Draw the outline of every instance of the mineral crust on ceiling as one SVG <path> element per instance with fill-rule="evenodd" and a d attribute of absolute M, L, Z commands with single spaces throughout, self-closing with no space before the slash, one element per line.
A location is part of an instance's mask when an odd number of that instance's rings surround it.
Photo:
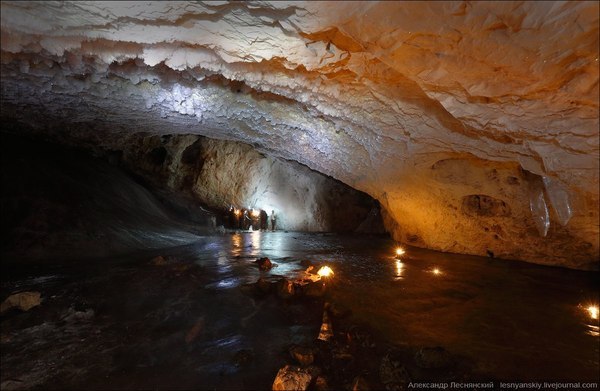
<path fill-rule="evenodd" d="M 193 134 L 248 143 L 273 156 L 297 161 L 363 191 L 380 201 L 385 213 L 387 227 L 396 239 L 411 244 L 445 251 L 484 255 L 580 268 L 598 268 L 599 104 L 599 3 L 593 2 L 36 2 L 2 1 L 1 6 L 2 119 L 28 126 L 33 131 L 101 143 L 114 135 L 143 131 L 159 134 Z"/>

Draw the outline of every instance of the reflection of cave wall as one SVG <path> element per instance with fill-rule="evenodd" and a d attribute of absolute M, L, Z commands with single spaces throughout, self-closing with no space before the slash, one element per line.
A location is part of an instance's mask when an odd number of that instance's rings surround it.
<path fill-rule="evenodd" d="M 280 229 L 311 231 L 354 231 L 372 214 L 377 211 L 377 203 L 368 196 L 330 178 L 315 172 L 297 163 L 270 158 L 259 153 L 253 147 L 240 143 L 223 141 L 194 136 L 135 136 L 128 138 L 126 143 L 116 144 L 111 147 L 121 148 L 120 157 L 122 163 L 129 170 L 148 180 L 157 188 L 164 187 L 172 191 L 186 194 L 215 210 L 226 210 L 230 206 L 276 210 L 277 224 Z M 371 226 L 362 226 L 361 230 L 382 232 L 383 228 L 377 217 Z"/>
<path fill-rule="evenodd" d="M 449 252 L 487 254 L 506 259 L 522 259 L 542 264 L 557 265 L 588 269 L 597 267 L 599 239 L 596 230 L 586 228 L 594 225 L 598 218 L 597 209 L 585 197 L 561 199 L 560 189 L 544 186 L 542 178 L 524 170 L 516 163 L 505 163 L 486 161 L 469 156 L 459 156 L 455 158 L 442 159 L 412 175 L 407 175 L 404 185 L 382 203 L 387 227 L 397 240 L 420 247 L 427 247 Z M 542 200 L 542 208 L 532 213 L 531 200 Z M 564 216 L 566 209 L 573 215 L 566 223 Z M 545 221 L 548 225 L 547 233 L 544 237 Z M 543 212 L 546 207 L 548 211 L 547 220 Z"/>

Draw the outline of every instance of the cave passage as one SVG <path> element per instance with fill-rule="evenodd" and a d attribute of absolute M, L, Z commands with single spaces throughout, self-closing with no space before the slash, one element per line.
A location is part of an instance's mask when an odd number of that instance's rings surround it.
<path fill-rule="evenodd" d="M 378 388 L 403 386 L 414 381 L 453 381 L 463 379 L 491 382 L 509 379 L 524 381 L 596 381 L 598 356 L 597 273 L 539 266 L 521 262 L 435 252 L 414 247 L 397 248 L 397 243 L 381 232 L 380 218 L 362 195 L 318 175 L 301 171 L 317 195 L 321 186 L 338 191 L 345 197 L 315 198 L 315 204 L 295 203 L 300 215 L 333 206 L 358 217 L 336 227 L 354 227 L 355 232 L 306 232 L 268 229 L 268 219 L 246 209 L 250 217 L 247 224 L 232 223 L 238 208 L 205 208 L 194 202 L 187 178 L 181 182 L 186 186 L 175 191 L 154 180 L 171 156 L 178 137 L 170 138 L 160 160 L 152 143 L 128 163 L 122 156 L 132 151 L 110 152 L 75 148 L 2 134 L 3 143 L 13 146 L 2 155 L 3 188 L 1 197 L 3 244 L 1 292 L 2 298 L 2 389 L 56 388 L 73 389 L 269 389 L 286 365 L 304 367 L 314 389 L 321 382 L 335 389 L 351 388 L 358 383 Z M 207 140 L 189 141 L 197 160 Z M 323 265 L 332 268 L 332 276 L 320 278 L 316 273 Z M 332 334 L 323 341 L 323 324 L 331 325 Z M 201 166 L 187 173 L 201 179 Z M 338 214 L 321 212 L 322 219 L 335 218 Z M 133 163 L 150 168 L 136 171 Z M 323 323 L 323 312 L 331 320 Z"/>

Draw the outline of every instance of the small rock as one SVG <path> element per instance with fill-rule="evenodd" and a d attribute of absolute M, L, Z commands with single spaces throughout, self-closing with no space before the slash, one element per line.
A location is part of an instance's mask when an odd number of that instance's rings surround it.
<path fill-rule="evenodd" d="M 421 348 L 415 355 L 415 362 L 420 368 L 429 369 L 437 369 L 447 367 L 451 364 L 452 360 L 451 355 L 443 347 L 439 347 L 427 348 Z"/>
<path fill-rule="evenodd" d="M 298 346 L 294 345 L 289 350 L 291 355 L 302 367 L 306 367 L 310 365 L 314 362 L 314 353 L 311 348 L 307 347 Z"/>
<path fill-rule="evenodd" d="M 271 292 L 273 287 L 273 284 L 269 281 L 261 277 L 262 278 L 259 278 L 255 284 L 255 285 L 257 289 L 260 293 L 267 294 Z"/>
<path fill-rule="evenodd" d="M 265 257 L 264 257 L 256 260 L 255 263 L 257 263 L 260 270 L 266 271 L 270 270 L 273 266 L 269 258 Z"/>
<path fill-rule="evenodd" d="M 365 348 L 374 348 L 375 344 L 372 337 L 370 333 L 363 329 L 362 327 L 354 325 L 350 327 L 349 331 L 347 333 L 347 339 L 348 343 L 353 344 Z"/>
<path fill-rule="evenodd" d="M 365 378 L 361 376 L 357 376 L 353 381 L 352 386 L 352 391 L 357 391 L 370 390 L 370 386 L 369 385 Z"/>
<path fill-rule="evenodd" d="M 186 335 L 185 340 L 186 343 L 188 344 L 194 341 L 198 336 L 204 329 L 204 326 L 205 322 L 203 316 L 196 321 L 196 323 L 190 329 Z"/>
<path fill-rule="evenodd" d="M 276 286 L 278 296 L 283 299 L 288 299 L 294 296 L 295 292 L 294 286 L 293 282 L 290 281 L 286 279 L 281 279 L 277 284 L 277 288 Z"/>
<path fill-rule="evenodd" d="M 338 304 L 334 303 L 326 303 L 326 308 L 332 316 L 333 318 L 340 319 L 346 318 L 352 314 L 352 311 L 348 308 Z"/>
<path fill-rule="evenodd" d="M 333 337 L 333 328 L 328 315 L 327 311 L 325 311 L 324 310 L 322 323 L 318 337 L 318 339 L 323 341 L 327 341 Z"/>
<path fill-rule="evenodd" d="M 0 313 L 3 313 L 13 308 L 17 308 L 23 311 L 27 311 L 34 307 L 40 305 L 41 301 L 41 296 L 40 292 L 34 291 L 24 292 L 16 293 L 11 295 L 5 300 L 4 300 L 0 306 Z"/>
<path fill-rule="evenodd" d="M 234 364 L 238 367 L 243 366 L 247 364 L 252 361 L 254 355 L 252 350 L 248 349 L 243 349 L 236 352 L 236 353 L 233 359 Z"/>
<path fill-rule="evenodd" d="M 318 281 L 314 282 L 309 282 L 304 288 L 304 292 L 307 297 L 314 298 L 322 297 L 325 294 L 326 290 L 325 283 L 324 285 L 321 281 Z"/>
<path fill-rule="evenodd" d="M 405 389 L 406 384 L 410 383 L 411 379 L 406 369 L 402 364 L 401 361 L 389 354 L 388 354 L 382 358 L 379 370 L 380 381 L 385 385 L 386 390 L 400 390 Z"/>
<path fill-rule="evenodd" d="M 166 259 L 162 256 L 157 256 L 150 261 L 151 264 L 155 266 L 163 266 L 167 264 L 167 263 Z"/>
<path fill-rule="evenodd" d="M 318 376 L 315 381 L 315 383 L 314 387 L 316 391 L 328 391 L 330 390 L 328 382 L 326 378 L 322 376 Z"/>
<path fill-rule="evenodd" d="M 314 266 L 312 262 L 308 260 L 302 260 L 300 263 L 300 265 L 304 268 L 313 268 L 310 270 L 314 270 Z M 308 273 L 308 270 L 307 271 Z M 316 274 L 316 271 L 315 272 Z"/>
<path fill-rule="evenodd" d="M 272 386 L 272 391 L 302 391 L 307 390 L 312 378 L 312 376 L 308 370 L 293 366 L 287 365 L 279 370 Z"/>
<path fill-rule="evenodd" d="M 89 321 L 94 317 L 95 313 L 94 309 L 89 308 L 85 310 L 79 311 L 73 308 L 70 308 L 67 313 L 63 316 L 62 320 L 69 322 Z"/>

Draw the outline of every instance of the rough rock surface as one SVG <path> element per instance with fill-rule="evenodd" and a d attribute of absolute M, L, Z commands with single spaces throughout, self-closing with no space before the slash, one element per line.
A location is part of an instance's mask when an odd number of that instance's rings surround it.
<path fill-rule="evenodd" d="M 17 308 L 23 311 L 27 311 L 34 307 L 40 305 L 41 301 L 41 296 L 40 292 L 20 292 L 18 293 L 12 294 L 1 303 L 0 308 L 0 313 L 3 313 L 13 308 Z"/>
<path fill-rule="evenodd" d="M 214 138 L 242 141 L 276 157 L 297 161 L 371 195 L 385 208 L 387 226 L 396 239 L 439 250 L 484 255 L 490 250 L 499 257 L 579 268 L 598 267 L 598 148 L 598 2 L 162 2 L 148 3 L 2 2 L 2 120 L 24 122 L 42 132 L 55 131 L 94 134 L 100 141 L 107 132 L 125 134 L 142 129 L 155 134 L 199 134 Z"/>
<path fill-rule="evenodd" d="M 259 153 L 251 146 L 235 142 L 211 139 L 191 135 L 167 137 L 150 136 L 144 137 L 133 133 L 128 137 L 106 137 L 102 140 L 103 150 L 97 150 L 98 154 L 116 155 L 120 164 L 152 184 L 155 189 L 169 189 L 170 193 L 161 198 L 168 202 L 172 194 L 185 194 L 214 210 L 227 211 L 229 207 L 262 209 L 270 214 L 273 209 L 277 212 L 276 228 L 282 230 L 311 231 L 354 231 L 360 227 L 365 232 L 384 232 L 378 207 L 371 197 L 331 178 L 313 171 L 295 162 L 279 160 Z M 82 139 L 69 139 L 72 144 L 81 143 Z"/>

